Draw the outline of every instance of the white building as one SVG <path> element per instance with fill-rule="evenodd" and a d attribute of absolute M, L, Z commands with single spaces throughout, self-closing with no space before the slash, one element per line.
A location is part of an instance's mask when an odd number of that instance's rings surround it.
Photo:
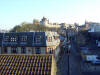
<path fill-rule="evenodd" d="M 50 21 L 46 19 L 48 18 L 42 17 L 44 18 L 40 21 L 40 25 L 43 25 L 47 27 L 54 28 L 59 28 L 62 27 L 58 24 L 53 24 L 49 22 Z"/>
<path fill-rule="evenodd" d="M 42 17 L 44 18 L 40 21 L 40 25 L 48 26 L 49 24 L 49 20 L 46 19 L 48 18 Z"/>
<path fill-rule="evenodd" d="M 85 23 L 87 30 L 88 28 L 89 32 L 100 32 L 100 23 L 92 22 L 87 22 Z"/>

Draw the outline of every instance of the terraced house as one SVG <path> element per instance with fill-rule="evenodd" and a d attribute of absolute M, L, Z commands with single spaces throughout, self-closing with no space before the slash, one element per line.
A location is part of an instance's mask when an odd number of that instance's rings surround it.
<path fill-rule="evenodd" d="M 59 49 L 60 40 L 59 39 L 59 35 L 55 32 L 18 32 L 14 33 L 0 33 L 0 54 L 52 54 L 58 51 Z"/>

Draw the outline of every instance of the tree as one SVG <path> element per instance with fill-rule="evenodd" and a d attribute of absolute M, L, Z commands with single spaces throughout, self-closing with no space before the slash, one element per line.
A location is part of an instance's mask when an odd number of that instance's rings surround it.
<path fill-rule="evenodd" d="M 13 29 L 10 30 L 10 32 L 22 32 L 21 26 L 20 25 L 16 25 Z"/>
<path fill-rule="evenodd" d="M 24 22 L 20 25 L 18 25 L 14 27 L 14 28 L 9 31 L 12 32 L 24 32 L 37 31 L 57 31 L 59 29 L 55 28 L 50 28 L 43 25 L 31 24 Z"/>

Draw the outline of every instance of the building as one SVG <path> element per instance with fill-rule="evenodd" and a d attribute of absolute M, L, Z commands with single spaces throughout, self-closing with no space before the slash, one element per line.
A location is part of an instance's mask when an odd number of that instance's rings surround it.
<path fill-rule="evenodd" d="M 0 33 L 5 33 L 9 31 L 7 30 L 0 29 Z"/>
<path fill-rule="evenodd" d="M 40 21 L 36 19 L 34 19 L 33 22 L 34 25 L 40 25 Z"/>
<path fill-rule="evenodd" d="M 100 32 L 100 23 L 89 23 L 88 28 L 89 26 L 89 32 Z"/>
<path fill-rule="evenodd" d="M 60 45 L 59 35 L 55 32 L 16 32 L 14 33 L 0 33 L 0 61 L 1 59 L 0 64 L 0 75 L 2 74 L 3 75 L 13 74 L 20 75 L 18 74 L 23 75 L 55 75 L 56 73 L 55 69 L 56 67 L 55 56 L 58 54 L 59 50 L 59 43 Z"/>
<path fill-rule="evenodd" d="M 54 24 L 50 23 L 48 19 L 44 17 L 43 17 L 40 22 L 40 26 L 41 25 L 51 28 L 59 28 L 62 27 L 58 24 Z"/>
<path fill-rule="evenodd" d="M 85 29 L 86 28 L 89 32 L 100 32 L 100 23 L 95 22 L 91 22 L 85 21 L 85 24 L 83 25 Z"/>
<path fill-rule="evenodd" d="M 0 54 L 1 54 L 2 42 L 3 37 L 3 33 L 0 33 Z"/>
<path fill-rule="evenodd" d="M 61 23 L 60 22 L 61 28 L 66 28 L 67 29 L 70 25 L 71 24 Z"/>
<path fill-rule="evenodd" d="M 56 32 L 19 32 L 15 33 L 0 33 L 0 53 L 3 54 L 51 54 L 55 53 L 58 49 L 60 43 L 59 36 Z"/>
<path fill-rule="evenodd" d="M 45 26 L 49 25 L 49 20 L 46 19 L 48 18 L 43 17 L 43 19 L 41 19 L 40 24 L 41 25 L 45 25 Z"/>

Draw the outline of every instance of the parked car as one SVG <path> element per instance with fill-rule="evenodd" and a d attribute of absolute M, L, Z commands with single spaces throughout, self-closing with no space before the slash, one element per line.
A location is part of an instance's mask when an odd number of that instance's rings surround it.
<path fill-rule="evenodd" d="M 100 47 L 100 40 L 98 43 L 98 47 Z"/>
<path fill-rule="evenodd" d="M 96 60 L 92 61 L 92 64 L 100 64 L 100 57 L 98 56 L 97 55 Z"/>
<path fill-rule="evenodd" d="M 86 61 L 91 63 L 92 64 L 100 64 L 100 57 L 96 55 L 90 55 L 86 56 Z"/>
<path fill-rule="evenodd" d="M 96 60 L 97 55 L 87 55 L 86 58 L 87 61 L 96 61 L 97 59 Z"/>

